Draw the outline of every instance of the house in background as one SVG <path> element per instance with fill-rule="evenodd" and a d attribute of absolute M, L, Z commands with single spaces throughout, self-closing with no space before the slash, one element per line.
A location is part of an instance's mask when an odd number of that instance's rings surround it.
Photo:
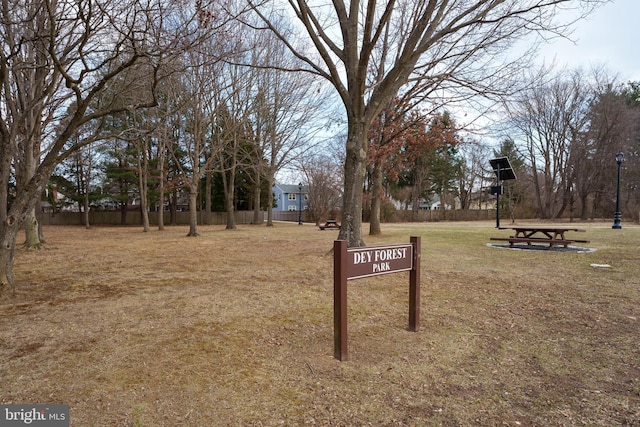
<path fill-rule="evenodd" d="M 277 205 L 273 209 L 274 212 L 306 210 L 308 206 L 308 187 L 304 185 L 285 185 L 276 183 L 273 188 L 274 197 Z"/>

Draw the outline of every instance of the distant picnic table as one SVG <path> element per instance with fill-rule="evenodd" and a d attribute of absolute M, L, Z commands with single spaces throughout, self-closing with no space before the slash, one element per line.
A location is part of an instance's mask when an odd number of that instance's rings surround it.
<path fill-rule="evenodd" d="M 490 239 L 496 241 L 508 241 L 511 248 L 516 244 L 523 243 L 528 245 L 537 244 L 549 245 L 547 249 L 551 249 L 555 246 L 564 246 L 565 248 L 574 243 L 589 243 L 588 240 L 575 239 L 566 237 L 566 233 L 571 232 L 586 232 L 586 230 L 571 227 L 553 226 L 541 226 L 529 225 L 525 226 L 516 226 L 500 228 L 515 231 L 510 237 L 491 237 Z"/>
<path fill-rule="evenodd" d="M 327 220 L 324 225 L 319 225 L 320 230 L 331 229 L 340 229 L 340 224 L 335 220 Z"/>

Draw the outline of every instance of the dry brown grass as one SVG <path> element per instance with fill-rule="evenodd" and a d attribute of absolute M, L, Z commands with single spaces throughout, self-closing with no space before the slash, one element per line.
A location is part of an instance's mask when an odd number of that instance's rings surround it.
<path fill-rule="evenodd" d="M 187 238 L 184 227 L 142 233 L 139 228 L 99 228 L 47 227 L 48 250 L 17 252 L 15 275 L 18 283 L 14 292 L 0 295 L 0 403 L 70 403 L 73 426 L 215 426 L 326 425 L 353 426 L 490 425 L 640 426 L 640 227 L 624 224 L 622 230 L 610 230 L 610 224 L 582 224 L 596 252 L 587 254 L 511 251 L 486 247 L 489 236 L 503 234 L 486 222 L 384 226 L 385 236 L 367 239 L 368 244 L 405 243 L 411 235 L 422 235 L 423 263 L 421 331 L 408 333 L 408 274 L 403 273 L 349 282 L 349 361 L 341 363 L 333 358 L 332 257 L 327 254 L 337 233 L 281 223 L 274 228 L 246 226 L 234 231 L 202 226 L 200 238 Z M 609 269 L 592 269 L 590 263 L 611 264 Z"/>

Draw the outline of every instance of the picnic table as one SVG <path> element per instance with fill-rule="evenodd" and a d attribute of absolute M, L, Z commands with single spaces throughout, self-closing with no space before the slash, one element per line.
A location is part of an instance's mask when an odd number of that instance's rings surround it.
<path fill-rule="evenodd" d="M 567 232 L 586 232 L 586 230 L 571 227 L 553 226 L 544 226 L 529 225 L 525 226 L 516 226 L 500 228 L 501 229 L 508 229 L 515 232 L 509 237 L 491 237 L 490 239 L 496 241 L 508 241 L 511 248 L 518 243 L 524 243 L 528 245 L 539 244 L 548 245 L 547 249 L 551 249 L 557 245 L 567 247 L 572 244 L 577 243 L 589 243 L 588 240 L 569 238 L 565 237 Z"/>
<path fill-rule="evenodd" d="M 340 229 L 340 224 L 335 220 L 327 220 L 324 225 L 319 225 L 320 230 L 331 229 Z"/>

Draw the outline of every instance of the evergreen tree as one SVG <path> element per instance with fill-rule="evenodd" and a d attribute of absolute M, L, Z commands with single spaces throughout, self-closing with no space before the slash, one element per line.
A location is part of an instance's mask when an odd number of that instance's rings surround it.
<path fill-rule="evenodd" d="M 102 187 L 104 190 L 104 195 L 116 203 L 121 213 L 121 225 L 127 225 L 126 214 L 130 203 L 135 196 L 137 189 L 138 181 L 136 173 L 137 163 L 136 157 L 138 152 L 130 143 L 119 140 L 113 140 L 105 152 L 106 157 L 102 164 L 102 171 L 104 175 L 104 179 Z"/>

